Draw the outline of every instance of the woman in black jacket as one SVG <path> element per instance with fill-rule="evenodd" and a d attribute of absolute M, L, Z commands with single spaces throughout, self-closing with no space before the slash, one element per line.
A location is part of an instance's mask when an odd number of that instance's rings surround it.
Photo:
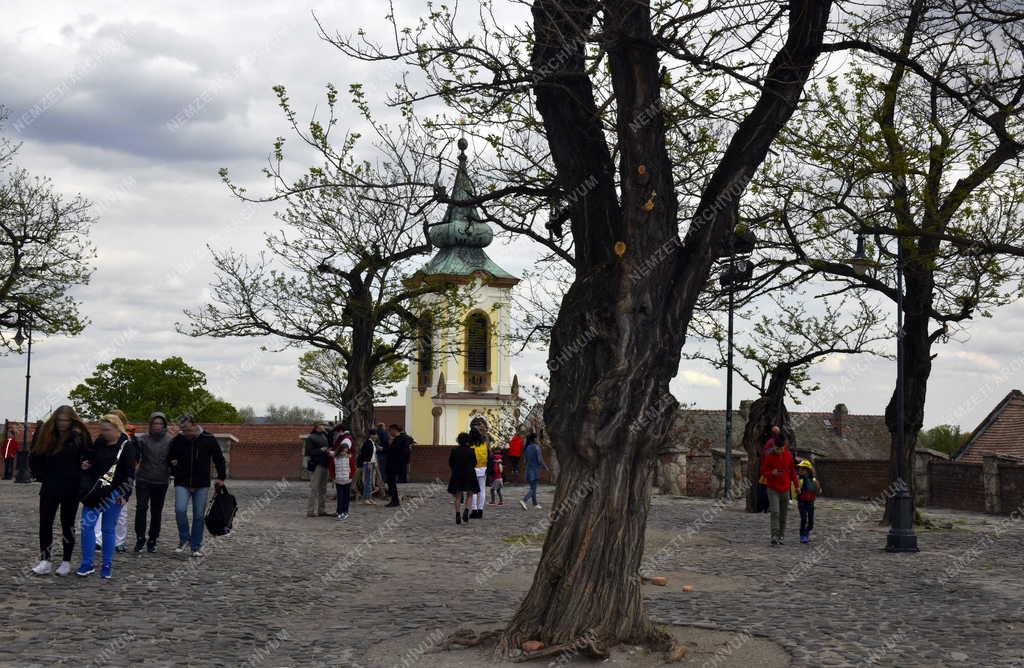
<path fill-rule="evenodd" d="M 97 522 L 101 524 L 102 542 L 102 554 L 101 577 L 108 579 L 112 576 L 112 563 L 116 541 L 115 537 L 117 522 L 129 495 L 134 481 L 136 454 L 135 447 L 125 432 L 125 425 L 117 415 L 109 414 L 100 419 L 100 435 L 83 456 L 81 467 L 83 471 L 82 561 L 76 575 L 87 576 L 94 572 L 93 559 L 96 541 L 95 528 Z"/>
<path fill-rule="evenodd" d="M 43 425 L 30 453 L 29 462 L 33 478 L 41 482 L 39 506 L 39 536 L 41 560 L 31 571 L 38 575 L 48 575 L 52 570 L 51 553 L 55 517 L 59 510 L 62 532 L 62 561 L 55 571 L 58 576 L 65 576 L 71 572 L 70 560 L 75 543 L 75 521 L 79 500 L 81 473 L 81 457 L 89 442 L 89 435 L 85 425 L 72 408 L 65 405 L 58 408 Z"/>
<path fill-rule="evenodd" d="M 452 450 L 449 459 L 449 466 L 451 470 L 451 476 L 447 491 L 453 495 L 454 503 L 456 524 L 468 523 L 471 498 L 473 494 L 477 494 L 481 492 L 475 470 L 476 466 L 476 455 L 470 444 L 470 434 L 463 432 L 457 436 L 457 447 Z M 466 506 L 460 515 L 460 507 L 464 493 L 466 500 Z"/>

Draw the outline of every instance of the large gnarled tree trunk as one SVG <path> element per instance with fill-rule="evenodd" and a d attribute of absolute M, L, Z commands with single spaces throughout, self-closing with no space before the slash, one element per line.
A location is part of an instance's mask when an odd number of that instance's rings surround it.
<path fill-rule="evenodd" d="M 669 393 L 694 305 L 722 242 L 734 225 L 738 198 L 777 134 L 792 114 L 820 48 L 831 2 L 790 2 L 788 39 L 770 66 L 759 102 L 737 130 L 707 187 L 685 239 L 679 242 L 676 198 L 659 101 L 659 64 L 647 3 L 637 0 L 592 1 L 538 0 L 533 4 L 535 91 L 561 188 L 586 193 L 574 204 L 569 216 L 576 250 L 576 279 L 564 297 L 552 334 L 549 356 L 550 388 L 544 418 L 560 464 L 553 515 L 533 584 L 502 638 L 498 652 L 508 652 L 530 638 L 554 645 L 574 643 L 586 637 L 592 645 L 605 646 L 627 641 L 665 647 L 671 640 L 650 621 L 643 600 L 639 575 L 657 444 L 667 432 L 677 405 Z M 592 85 L 584 69 L 584 41 L 600 8 L 616 104 L 620 185 L 617 192 L 611 152 L 604 137 Z"/>
<path fill-rule="evenodd" d="M 768 386 L 763 395 L 751 403 L 742 439 L 742 446 L 748 456 L 747 465 L 746 512 L 758 512 L 758 504 L 761 452 L 773 426 L 778 426 L 791 434 L 791 444 L 795 445 L 796 435 L 790 424 L 788 411 L 785 406 L 786 388 L 791 376 L 793 366 L 782 364 L 773 370 Z"/>

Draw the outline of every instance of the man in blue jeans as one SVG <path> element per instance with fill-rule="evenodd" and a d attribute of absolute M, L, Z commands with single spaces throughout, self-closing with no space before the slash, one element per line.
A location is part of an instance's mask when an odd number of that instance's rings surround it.
<path fill-rule="evenodd" d="M 192 416 L 186 415 L 179 420 L 181 431 L 172 441 L 169 448 L 167 458 L 175 484 L 175 512 L 179 533 L 179 546 L 174 551 L 180 555 L 190 548 L 193 557 L 202 557 L 201 548 L 203 539 L 205 508 L 209 496 L 211 461 L 216 468 L 217 472 L 216 486 L 222 486 L 226 477 L 226 466 L 224 456 L 216 439 L 199 425 Z M 190 501 L 192 508 L 192 521 L 190 526 L 187 512 Z"/>
<path fill-rule="evenodd" d="M 529 489 L 526 495 L 520 500 L 520 504 L 524 510 L 527 509 L 527 500 L 532 500 L 533 507 L 537 510 L 541 508 L 537 498 L 537 489 L 540 479 L 540 471 L 548 468 L 542 457 L 541 447 L 537 441 L 536 434 L 531 433 L 527 437 L 523 457 L 525 465 L 526 480 L 529 485 Z"/>

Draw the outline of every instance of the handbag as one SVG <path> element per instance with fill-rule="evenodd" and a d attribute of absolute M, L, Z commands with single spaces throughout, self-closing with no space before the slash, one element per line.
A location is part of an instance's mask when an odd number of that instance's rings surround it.
<path fill-rule="evenodd" d="M 114 491 L 112 483 L 118 465 L 125 446 L 129 441 L 127 438 L 122 441 L 114 461 L 106 473 L 99 477 L 85 494 L 80 498 L 83 505 L 90 508 L 94 508 L 100 506 L 107 497 Z"/>
<path fill-rule="evenodd" d="M 205 525 L 210 534 L 216 536 L 222 536 L 231 532 L 234 518 L 237 511 L 237 502 L 234 496 L 229 493 L 225 485 L 216 487 L 214 498 L 204 520 Z"/>

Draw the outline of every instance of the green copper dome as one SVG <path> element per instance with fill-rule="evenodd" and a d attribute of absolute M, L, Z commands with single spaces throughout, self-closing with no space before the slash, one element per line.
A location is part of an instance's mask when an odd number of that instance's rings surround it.
<path fill-rule="evenodd" d="M 487 222 L 482 219 L 476 205 L 465 205 L 458 203 L 475 197 L 473 184 L 468 173 L 466 151 L 469 142 L 461 138 L 458 143 L 460 151 L 458 159 L 459 163 L 451 193 L 451 200 L 441 221 L 429 227 L 428 234 L 430 242 L 440 250 L 417 274 L 468 276 L 480 271 L 487 273 L 496 278 L 518 280 L 493 262 L 483 249 L 493 241 L 493 232 Z"/>

